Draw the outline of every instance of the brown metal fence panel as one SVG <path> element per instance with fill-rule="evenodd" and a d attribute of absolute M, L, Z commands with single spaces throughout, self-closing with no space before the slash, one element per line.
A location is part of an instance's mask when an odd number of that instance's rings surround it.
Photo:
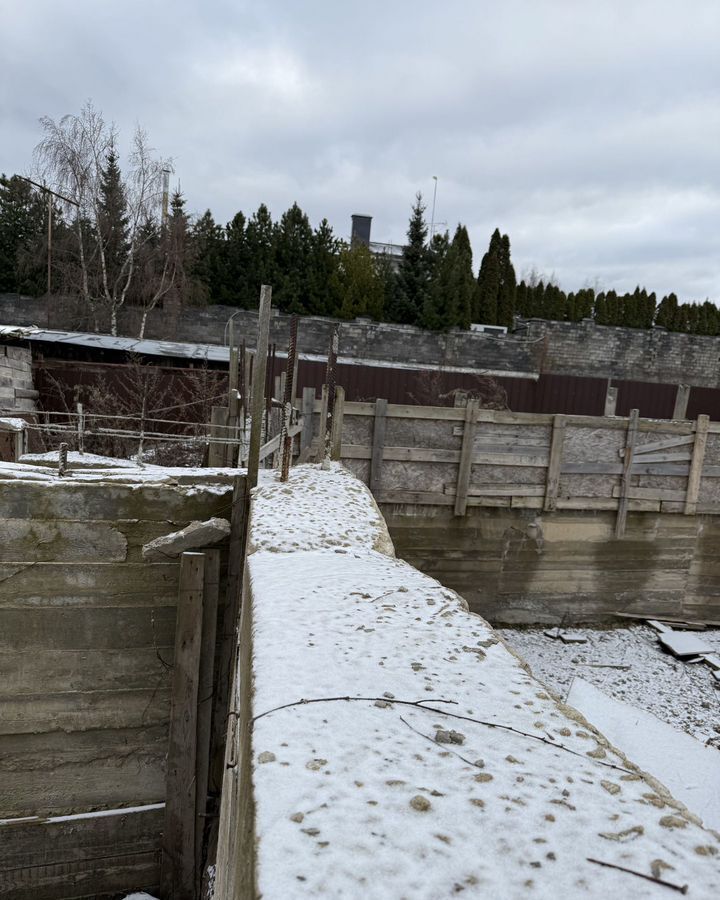
<path fill-rule="evenodd" d="M 622 380 L 613 380 L 612 384 L 618 388 L 616 415 L 621 416 L 628 416 L 632 409 L 638 409 L 640 416 L 644 418 L 667 419 L 672 418 L 677 391 L 677 386 L 672 384 L 664 384 Z"/>
<path fill-rule="evenodd" d="M 686 417 L 689 419 L 697 419 L 698 415 L 704 414 L 709 416 L 712 421 L 720 421 L 720 389 L 701 387 L 692 387 L 689 396 Z"/>

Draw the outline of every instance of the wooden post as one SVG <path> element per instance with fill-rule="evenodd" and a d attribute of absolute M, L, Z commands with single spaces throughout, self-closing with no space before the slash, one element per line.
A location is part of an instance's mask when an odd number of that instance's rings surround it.
<path fill-rule="evenodd" d="M 249 489 L 247 479 L 239 475 L 235 480 L 230 520 L 231 526 L 229 546 L 226 596 L 221 618 L 222 627 L 219 648 L 216 698 L 213 719 L 213 748 L 218 750 L 224 747 L 230 698 L 231 682 L 237 644 L 237 636 L 249 503 Z M 211 783 L 218 789 L 222 784 L 222 756 L 213 756 Z"/>
<path fill-rule="evenodd" d="M 388 403 L 386 399 L 376 399 L 374 412 L 372 446 L 369 479 L 369 486 L 373 494 L 378 494 L 381 488 L 382 477 L 383 455 L 385 441 L 386 421 Z"/>
<path fill-rule="evenodd" d="M 204 550 L 205 558 L 203 592 L 202 631 L 199 667 L 197 729 L 195 847 L 196 857 L 195 874 L 197 895 L 199 898 L 204 866 L 203 850 L 208 794 L 213 700 L 214 670 L 220 573 L 220 551 L 216 549 Z"/>
<path fill-rule="evenodd" d="M 198 689 L 199 683 L 203 612 L 204 557 L 203 553 L 182 553 L 180 561 L 180 575 L 178 596 L 167 764 L 165 821 L 161 875 L 163 896 L 177 900 L 195 900 L 196 785 Z"/>
<path fill-rule="evenodd" d="M 219 467 L 223 466 L 225 459 L 225 453 L 226 445 L 222 441 L 226 436 L 227 430 L 226 426 L 227 422 L 228 411 L 227 407 L 213 406 L 211 409 L 211 422 L 210 433 L 211 441 L 208 452 L 208 467 Z"/>
<path fill-rule="evenodd" d="M 604 410 L 604 416 L 610 417 L 616 415 L 617 398 L 618 394 L 618 388 L 611 386 L 610 378 L 608 379 Z"/>
<path fill-rule="evenodd" d="M 315 457 L 316 461 L 324 460 L 327 434 L 327 425 L 329 401 L 329 387 L 326 382 L 322 387 L 321 392 L 321 403 L 317 445 L 318 449 Z"/>
<path fill-rule="evenodd" d="M 616 522 L 615 535 L 617 539 L 624 537 L 629 499 L 630 474 L 633 461 L 635 444 L 637 435 L 639 413 L 639 409 L 632 409 L 628 421 L 626 442 L 620 488 L 620 496 Z"/>
<path fill-rule="evenodd" d="M 342 435 L 344 412 L 345 393 L 344 388 L 336 385 L 335 406 L 332 421 L 331 450 L 331 460 L 341 460 Z"/>
<path fill-rule="evenodd" d="M 700 414 L 697 421 L 695 431 L 695 438 L 690 466 L 684 513 L 690 515 L 696 515 L 697 504 L 709 426 L 709 416 Z"/>
<path fill-rule="evenodd" d="M 257 485 L 259 466 L 259 454 L 261 442 L 263 413 L 264 409 L 264 391 L 266 378 L 271 307 L 272 287 L 267 285 L 261 285 L 257 344 L 253 376 L 252 414 L 250 442 L 247 475 L 249 491 Z"/>
<path fill-rule="evenodd" d="M 462 444 L 458 472 L 454 512 L 456 516 L 464 516 L 466 512 L 468 491 L 470 482 L 477 412 L 479 405 L 477 400 L 469 400 L 465 410 L 465 415 Z"/>
<path fill-rule="evenodd" d="M 310 447 L 313 435 L 313 425 L 315 398 L 316 393 L 315 388 L 309 387 L 305 387 L 302 393 L 302 409 L 303 425 L 300 442 L 300 446 L 301 452 Z"/>
<path fill-rule="evenodd" d="M 545 511 L 555 511 L 560 480 L 566 423 L 564 415 L 558 414 L 554 416 L 546 483 L 545 497 L 543 507 Z"/>
<path fill-rule="evenodd" d="M 688 402 L 691 388 L 690 385 L 682 384 L 678 384 L 672 418 L 675 420 L 682 420 L 686 419 Z"/>

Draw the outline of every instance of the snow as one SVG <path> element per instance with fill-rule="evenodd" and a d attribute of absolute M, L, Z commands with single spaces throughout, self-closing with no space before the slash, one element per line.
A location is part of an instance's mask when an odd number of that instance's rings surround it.
<path fill-rule="evenodd" d="M 294 470 L 288 487 L 270 479 L 256 490 L 250 527 L 249 583 L 253 622 L 253 780 L 256 809 L 257 891 L 265 898 L 330 896 L 436 898 L 458 893 L 476 897 L 667 897 L 667 887 L 588 861 L 589 857 L 689 887 L 694 897 L 718 896 L 720 886 L 717 858 L 720 844 L 656 782 L 640 776 L 635 766 L 577 714 L 554 699 L 480 617 L 470 614 L 462 598 L 393 557 L 383 522 L 367 490 L 340 467 L 301 466 Z"/>
<path fill-rule="evenodd" d="M 155 897 L 144 892 L 136 892 L 125 896 L 125 900 L 158 900 Z"/>
<path fill-rule="evenodd" d="M 534 674 L 559 696 L 567 696 L 573 677 L 579 676 L 599 688 L 607 695 L 649 712 L 673 727 L 683 729 L 701 741 L 720 746 L 720 691 L 715 688 L 710 668 L 704 664 L 689 664 L 676 659 L 660 648 L 656 631 L 644 624 L 605 629 L 596 628 L 572 629 L 586 638 L 584 645 L 565 645 L 544 635 L 542 628 L 503 628 L 498 632 L 529 664 Z M 703 640 L 720 652 L 720 629 L 708 629 L 700 634 Z"/>
<path fill-rule="evenodd" d="M 77 451 L 68 451 L 67 456 L 68 467 L 79 466 L 85 468 L 134 469 L 138 468 L 137 463 L 130 460 L 90 453 L 81 453 Z M 21 463 L 38 466 L 47 465 L 57 467 L 59 459 L 59 451 L 55 450 L 42 453 L 26 454 L 19 459 Z M 153 470 L 155 466 L 147 466 L 145 468 Z"/>
<path fill-rule="evenodd" d="M 0 417 L 0 430 L 11 430 L 16 432 L 20 431 L 24 431 L 28 423 L 23 419 L 15 417 Z"/>
<path fill-rule="evenodd" d="M 199 491 L 223 495 L 232 489 L 234 479 L 239 475 L 244 474 L 245 470 L 230 468 L 207 468 L 142 466 L 78 469 L 73 470 L 71 465 L 64 476 L 58 476 L 56 468 L 23 462 L 19 463 L 0 463 L 0 481 L 20 479 L 45 482 L 48 486 L 61 486 L 69 484 L 123 484 L 141 488 L 149 486 L 169 486 L 181 488 L 189 496 Z"/>
<path fill-rule="evenodd" d="M 601 730 L 605 736 L 646 771 L 651 772 L 681 801 L 700 816 L 708 827 L 720 830 L 720 760 L 715 749 L 704 746 L 693 737 L 666 724 L 651 714 L 606 696 L 602 691 L 580 678 L 574 678 L 567 702 Z"/>

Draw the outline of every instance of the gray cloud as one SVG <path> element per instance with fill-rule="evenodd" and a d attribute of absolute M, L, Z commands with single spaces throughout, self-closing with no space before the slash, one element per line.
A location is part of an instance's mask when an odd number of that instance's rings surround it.
<path fill-rule="evenodd" d="M 265 200 L 277 216 L 296 199 L 315 222 L 327 215 L 339 235 L 346 235 L 352 211 L 373 213 L 375 238 L 402 241 L 414 192 L 420 188 L 430 201 L 434 174 L 439 178 L 437 221 L 468 224 L 478 264 L 495 225 L 510 233 L 517 270 L 533 267 L 556 276 L 568 290 L 596 280 L 607 288 L 632 289 L 638 282 L 659 292 L 674 290 L 686 299 L 720 298 L 720 54 L 720 7 L 715 0 L 625 0 L 511 0 L 502 4 L 472 1 L 331 3 L 327 0 L 272 0 L 264 4 L 226 0 L 102 3 L 1 0 L 3 77 L 0 83 L 1 169 L 26 172 L 39 133 L 37 118 L 75 112 L 90 96 L 127 138 L 139 120 L 160 152 L 175 157 L 177 174 L 192 210 L 211 208 L 220 222 Z"/>

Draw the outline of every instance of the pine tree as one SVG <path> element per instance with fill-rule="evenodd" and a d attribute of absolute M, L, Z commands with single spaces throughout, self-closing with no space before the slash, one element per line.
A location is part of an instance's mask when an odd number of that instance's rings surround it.
<path fill-rule="evenodd" d="M 112 146 L 106 157 L 106 162 L 101 174 L 97 219 L 98 239 L 102 247 L 105 271 L 100 277 L 107 278 L 107 292 L 111 295 L 115 295 L 122 281 L 127 277 L 129 221 L 127 213 L 127 204 L 117 154 Z"/>
<path fill-rule="evenodd" d="M 516 276 L 511 260 L 510 242 L 508 235 L 503 235 L 501 241 L 501 281 L 498 294 L 497 307 L 497 324 L 512 328 L 515 309 L 516 281 Z"/>
<path fill-rule="evenodd" d="M 396 290 L 389 312 L 391 320 L 402 324 L 416 324 L 419 320 L 425 305 L 430 285 L 430 259 L 426 243 L 428 230 L 424 218 L 425 207 L 422 201 L 422 195 L 418 193 L 412 209 L 407 235 L 407 241 L 400 264 L 396 282 Z"/>
<path fill-rule="evenodd" d="M 312 237 L 307 306 L 308 313 L 312 315 L 336 317 L 340 314 L 341 300 L 338 288 L 337 274 L 339 263 L 339 244 L 327 219 L 323 219 L 313 233 Z"/>
<path fill-rule="evenodd" d="M 249 273 L 249 252 L 246 231 L 246 220 L 242 211 L 238 211 L 230 222 L 225 226 L 225 245 L 226 267 L 219 302 L 246 308 L 252 305 L 254 299 L 251 292 L 248 279 Z"/>
<path fill-rule="evenodd" d="M 663 327 L 670 331 L 676 330 L 676 324 L 678 309 L 678 301 L 677 296 L 673 293 L 663 297 L 657 309 L 655 320 L 655 324 Z"/>
<path fill-rule="evenodd" d="M 473 304 L 475 296 L 476 284 L 473 272 L 472 249 L 468 233 L 465 225 L 458 225 L 453 239 L 452 246 L 455 257 L 453 271 L 453 288 L 456 296 L 454 325 L 465 330 L 469 329 L 472 319 Z"/>
<path fill-rule="evenodd" d="M 196 220 L 192 228 L 191 237 L 193 248 L 193 263 L 191 268 L 192 276 L 202 288 L 208 303 L 219 303 L 225 295 L 227 280 L 227 248 L 224 230 L 215 221 L 209 209 Z"/>
<path fill-rule="evenodd" d="M 261 284 L 275 285 L 277 281 L 277 269 L 275 257 L 275 230 L 269 210 L 265 204 L 261 204 L 248 222 L 246 229 L 246 234 L 248 257 L 248 284 L 250 292 L 250 299 L 249 308 L 257 308 L 259 304 L 259 296 Z"/>
<path fill-rule="evenodd" d="M 428 249 L 428 255 L 430 274 L 430 282 L 419 321 L 420 326 L 427 330 L 438 331 L 447 331 L 454 323 L 454 305 L 455 299 L 453 295 L 452 274 L 456 254 L 452 251 L 448 232 L 435 234 Z"/>
<path fill-rule="evenodd" d="M 384 286 L 382 277 L 378 271 L 369 247 L 357 241 L 352 247 L 345 245 L 339 254 L 338 267 L 333 279 L 341 300 L 340 317 L 344 319 L 353 319 L 361 316 L 370 317 L 378 321 L 383 321 Z"/>
<path fill-rule="evenodd" d="M 43 197 L 36 193 L 29 184 L 16 176 L 8 178 L 2 174 L 0 178 L 0 292 L 18 292 L 38 296 L 47 290 L 46 272 L 47 254 L 46 221 L 47 205 Z M 55 240 L 62 225 L 59 210 L 53 209 L 54 237 Z"/>
<path fill-rule="evenodd" d="M 291 206 L 283 215 L 275 231 L 275 261 L 277 269 L 277 278 L 273 293 L 273 299 L 280 310 L 290 313 L 303 314 L 308 313 L 308 304 L 310 289 L 310 270 L 313 245 L 313 233 L 307 216 L 296 203 Z"/>
<path fill-rule="evenodd" d="M 496 228 L 491 237 L 489 247 L 482 260 L 477 281 L 478 287 L 476 298 L 475 321 L 483 324 L 494 325 L 498 324 L 498 300 L 501 288 L 503 275 L 502 248 L 502 240 L 499 229 Z"/>

